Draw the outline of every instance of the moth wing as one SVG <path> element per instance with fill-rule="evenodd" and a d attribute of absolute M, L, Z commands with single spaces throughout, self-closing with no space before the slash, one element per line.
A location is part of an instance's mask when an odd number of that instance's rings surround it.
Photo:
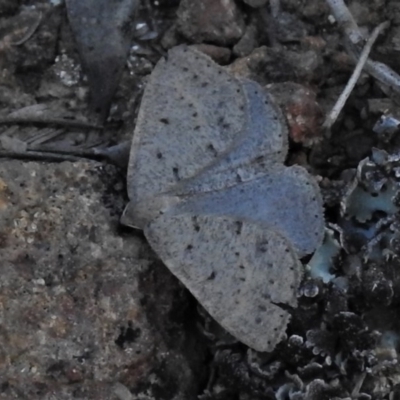
<path fill-rule="evenodd" d="M 259 173 L 251 169 L 237 170 L 238 183 L 232 184 L 235 176 L 224 174 L 214 176 L 213 180 L 219 182 L 226 182 L 231 178 L 232 186 L 204 193 L 200 193 L 182 198 L 170 211 L 175 214 L 184 213 L 215 215 L 226 215 L 268 225 L 281 234 L 291 243 L 300 257 L 313 252 L 322 242 L 324 231 L 324 216 L 322 200 L 318 186 L 313 177 L 303 168 L 299 166 L 288 167 L 278 164 L 270 168 L 269 173 Z"/>
<path fill-rule="evenodd" d="M 193 176 L 224 154 L 243 133 L 245 121 L 245 97 L 240 82 L 202 53 L 186 46 L 179 46 L 170 50 L 166 59 L 161 59 L 154 69 L 146 86 L 139 112 L 132 143 L 128 172 L 128 195 L 134 205 L 155 195 L 169 190 L 180 181 Z"/>
<path fill-rule="evenodd" d="M 237 184 L 239 175 L 245 171 L 255 174 L 262 174 L 268 172 L 271 167 L 278 163 L 283 163 L 287 155 L 288 143 L 288 131 L 282 112 L 270 94 L 256 82 L 242 79 L 241 82 L 246 100 L 246 122 L 243 133 L 227 152 L 197 174 L 189 179 L 181 181 L 173 190 L 174 194 L 185 195 L 221 189 Z"/>
<path fill-rule="evenodd" d="M 244 133 L 240 140 L 237 141 L 234 148 L 219 163 L 219 170 L 231 169 L 252 163 L 255 159 L 262 159 L 266 162 L 271 163 L 283 163 L 286 157 L 288 148 L 288 130 L 283 114 L 271 95 L 260 85 L 257 82 L 242 78 L 241 82 L 244 92 L 246 100 L 246 111 L 247 119 Z"/>
<path fill-rule="evenodd" d="M 297 305 L 296 292 L 302 276 L 302 267 L 289 242 L 281 235 L 264 224 L 260 224 L 227 216 L 209 216 L 189 214 L 171 215 L 167 213 L 158 217 L 145 228 L 144 233 L 152 247 L 170 270 L 191 292 L 214 319 L 239 340 L 258 351 L 271 351 L 284 335 L 290 314 L 278 305 L 283 304 L 293 307 Z"/>

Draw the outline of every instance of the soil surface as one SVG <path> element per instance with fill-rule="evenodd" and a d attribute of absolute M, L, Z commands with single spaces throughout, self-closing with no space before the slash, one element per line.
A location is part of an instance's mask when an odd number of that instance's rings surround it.
<path fill-rule="evenodd" d="M 89 0 L 82 6 L 77 0 L 1 0 L 0 11 L 0 399 L 80 399 L 107 400 L 238 399 L 318 400 L 327 399 L 400 399 L 400 369 L 398 359 L 400 332 L 400 172 L 398 87 L 386 85 L 364 70 L 332 129 L 321 127 L 356 66 L 343 33 L 326 0 L 122 0 L 118 6 L 106 1 Z M 144 87 L 156 63 L 178 44 L 194 45 L 235 76 L 252 79 L 266 88 L 282 108 L 289 128 L 290 147 L 286 165 L 301 164 L 316 178 L 323 196 L 327 231 L 324 244 L 315 255 L 302 259 L 305 273 L 285 337 L 271 353 L 258 353 L 238 342 L 220 328 L 156 256 L 140 231 L 123 227 L 118 221 L 127 201 L 125 168 L 111 164 L 105 148 L 131 140 Z M 365 39 L 381 22 L 391 22 L 373 46 L 369 58 L 400 73 L 400 4 L 393 0 L 347 0 L 347 6 Z M 99 29 L 96 20 L 106 21 Z M 363 43 L 357 45 L 357 55 L 362 49 Z"/>

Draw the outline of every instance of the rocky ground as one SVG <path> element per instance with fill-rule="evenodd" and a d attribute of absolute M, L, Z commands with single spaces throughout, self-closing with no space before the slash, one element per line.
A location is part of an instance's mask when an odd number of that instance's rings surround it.
<path fill-rule="evenodd" d="M 125 11 L 110 19 L 100 39 L 90 31 L 91 20 L 102 15 L 101 1 L 87 1 L 87 9 L 75 1 L 1 0 L 0 11 L 0 399 L 106 399 L 113 400 L 152 399 L 279 399 L 400 399 L 400 369 L 398 365 L 400 286 L 400 221 L 398 216 L 400 179 L 398 82 L 394 72 L 388 82 L 363 72 L 332 129 L 322 129 L 323 123 L 355 68 L 354 57 L 326 0 L 165 0 L 121 1 Z M 233 340 L 211 320 L 181 283 L 174 277 L 151 250 L 141 232 L 122 227 L 118 222 L 126 201 L 126 170 L 107 163 L 101 150 L 131 138 L 147 76 L 167 50 L 182 43 L 196 46 L 236 76 L 251 78 L 267 88 L 282 107 L 290 130 L 290 149 L 286 164 L 300 164 L 317 178 L 324 200 L 327 230 L 324 244 L 313 257 L 302 260 L 306 272 L 299 291 L 299 306 L 293 313 L 286 337 L 272 353 L 258 353 Z M 365 38 L 382 22 L 391 22 L 373 46 L 370 59 L 400 74 L 400 6 L 396 0 L 348 0 L 346 4 Z M 123 28 L 114 35 L 115 25 Z M 87 18 L 87 26 L 77 16 Z"/>

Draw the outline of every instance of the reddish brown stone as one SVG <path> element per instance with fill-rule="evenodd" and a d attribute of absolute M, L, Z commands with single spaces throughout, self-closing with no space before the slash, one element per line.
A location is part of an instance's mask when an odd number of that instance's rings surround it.
<path fill-rule="evenodd" d="M 316 95 L 313 90 L 305 86 L 291 82 L 286 82 L 267 85 L 267 89 L 273 94 L 278 103 L 282 108 L 286 116 L 289 127 L 289 136 L 294 142 L 308 145 L 320 139 L 321 127 L 323 120 L 323 114 L 321 109 L 316 100 Z"/>

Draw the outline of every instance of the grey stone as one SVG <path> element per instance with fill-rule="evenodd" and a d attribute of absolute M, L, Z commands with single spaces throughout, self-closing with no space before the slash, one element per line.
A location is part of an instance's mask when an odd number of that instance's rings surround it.
<path fill-rule="evenodd" d="M 200 0 L 196 1 L 188 0 L 182 0 L 177 13 L 178 19 L 177 26 L 180 33 L 193 43 L 211 43 L 223 46 L 233 44 L 238 41 L 243 34 L 245 29 L 245 24 L 241 13 L 234 0 Z"/>
<path fill-rule="evenodd" d="M 156 273 L 167 276 L 158 278 L 167 284 L 162 295 L 153 285 L 151 277 L 155 273 L 149 265 L 155 261 L 144 239 L 133 235 L 123 235 L 118 229 L 118 219 L 125 201 L 121 177 L 115 168 L 92 162 L 49 164 L 14 161 L 0 161 L 0 255 L 1 259 L 0 308 L 0 383 L 3 396 L 8 399 L 74 399 L 119 400 L 113 385 L 118 382 L 130 390 L 148 379 L 151 370 L 157 377 L 157 368 L 162 368 L 156 355 L 166 351 L 169 355 L 163 362 L 163 376 L 177 381 L 175 374 L 184 374 L 188 378 L 176 385 L 175 394 L 183 390 L 191 399 L 192 388 L 191 372 L 182 353 L 166 343 L 171 337 L 163 331 L 168 323 L 165 312 L 169 315 L 177 284 L 160 264 Z M 153 322 L 149 322 L 145 303 L 151 305 Z"/>
<path fill-rule="evenodd" d="M 239 340 L 258 351 L 272 351 L 285 334 L 286 327 L 291 315 L 279 306 L 283 304 L 293 307 L 297 305 L 296 293 L 292 288 L 298 287 L 302 276 L 300 263 L 289 242 L 281 235 L 268 228 L 267 224 L 256 224 L 227 216 L 207 216 L 184 213 L 172 216 L 165 214 L 155 219 L 145 229 L 145 234 L 152 246 L 169 268 L 187 287 L 211 315 L 229 332 Z"/>

